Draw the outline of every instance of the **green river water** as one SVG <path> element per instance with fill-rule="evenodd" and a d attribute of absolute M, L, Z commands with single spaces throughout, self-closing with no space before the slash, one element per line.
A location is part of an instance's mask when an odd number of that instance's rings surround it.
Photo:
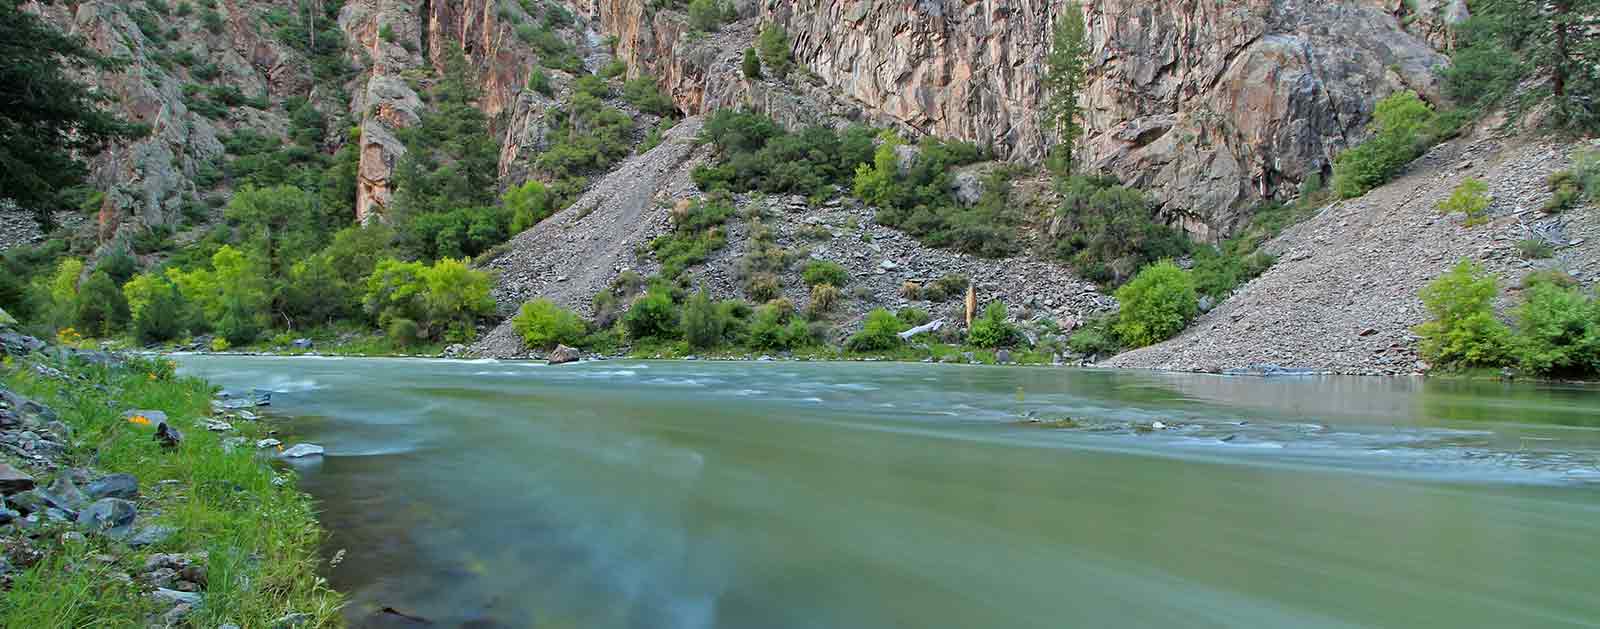
<path fill-rule="evenodd" d="M 325 445 L 327 456 L 294 462 L 330 533 L 327 555 L 344 554 L 326 574 L 352 601 L 347 615 L 355 626 L 411 626 L 414 622 L 374 611 L 387 606 L 441 626 L 646 628 L 1353 627 L 1600 627 L 1600 388 L 1341 377 L 1258 378 L 1112 371 L 874 363 L 606 361 L 556 367 L 520 362 L 187 356 L 183 368 L 227 387 L 275 390 L 270 416 L 291 439 Z M 1016 423 L 1026 415 L 1079 420 L 1078 428 L 1052 429 Z"/>

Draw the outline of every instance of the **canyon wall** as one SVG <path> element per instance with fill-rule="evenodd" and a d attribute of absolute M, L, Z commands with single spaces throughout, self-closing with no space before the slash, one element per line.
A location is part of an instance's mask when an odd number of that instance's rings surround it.
<path fill-rule="evenodd" d="M 1077 151 L 1081 164 L 1151 190 L 1173 220 L 1201 238 L 1217 237 L 1243 218 L 1241 210 L 1263 198 L 1291 198 L 1307 176 L 1325 174 L 1335 153 L 1360 137 L 1375 99 L 1408 88 L 1433 101 L 1439 97 L 1434 71 L 1448 61 L 1436 48 L 1448 45 L 1447 25 L 1465 18 L 1463 2 L 1304 2 L 1296 0 L 1104 0 L 1080 5 L 1091 48 L 1088 84 L 1081 97 L 1086 133 Z M 1039 124 L 1040 87 L 1053 24 L 1065 3 L 1039 0 L 771 0 L 741 7 L 742 21 L 709 38 L 688 38 L 683 16 L 650 9 L 646 0 L 580 0 L 575 7 L 619 39 L 617 54 L 632 67 L 655 74 L 687 113 L 744 105 L 771 112 L 782 121 L 807 121 L 832 117 L 895 122 L 918 132 L 986 144 L 1008 159 L 1038 162 L 1055 140 Z M 783 24 L 790 33 L 794 58 L 804 70 L 785 85 L 744 79 L 738 71 L 739 54 L 753 40 L 758 21 Z"/>

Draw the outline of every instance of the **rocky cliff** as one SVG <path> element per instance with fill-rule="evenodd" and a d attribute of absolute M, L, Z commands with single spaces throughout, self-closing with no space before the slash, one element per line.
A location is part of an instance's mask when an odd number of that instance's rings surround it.
<path fill-rule="evenodd" d="M 1105 0 L 1081 5 L 1092 49 L 1089 83 L 1082 97 L 1087 132 L 1079 152 L 1090 166 L 1152 191 L 1174 219 L 1200 238 L 1214 238 L 1242 219 L 1240 210 L 1263 198 L 1289 198 L 1309 175 L 1325 174 L 1334 154 L 1360 136 L 1376 98 L 1403 88 L 1437 99 L 1435 70 L 1448 62 L 1434 47 L 1448 43 L 1444 24 L 1465 18 L 1465 4 L 1264 0 L 1229 2 Z M 682 107 L 691 114 L 741 104 L 768 111 L 781 120 L 812 120 L 831 116 L 892 121 L 919 132 L 981 143 L 1014 160 L 1039 161 L 1053 140 L 1039 125 L 1040 86 L 1052 25 L 1064 4 L 1031 0 L 876 0 L 775 0 L 744 9 L 742 22 L 708 39 L 689 38 L 683 16 L 650 9 L 646 0 L 580 0 L 578 7 L 619 40 L 616 53 L 633 67 L 659 75 Z M 737 71 L 738 54 L 752 39 L 758 22 L 782 23 L 791 35 L 794 58 L 806 70 L 786 85 L 744 79 Z"/>

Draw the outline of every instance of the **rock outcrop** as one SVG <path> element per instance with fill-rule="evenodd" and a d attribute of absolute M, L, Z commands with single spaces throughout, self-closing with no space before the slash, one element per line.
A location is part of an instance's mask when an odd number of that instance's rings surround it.
<path fill-rule="evenodd" d="M 1428 17 L 1407 20 L 1415 34 L 1401 27 L 1406 4 L 1255 0 L 1240 3 L 1110 0 L 1081 4 L 1092 49 L 1089 81 L 1083 96 L 1086 133 L 1078 154 L 1086 163 L 1153 192 L 1175 221 L 1200 238 L 1214 238 L 1240 222 L 1242 209 L 1263 198 L 1291 198 L 1308 176 L 1325 174 L 1335 153 L 1360 137 L 1375 99 L 1405 88 L 1436 99 L 1435 69 L 1448 61 L 1431 46 L 1448 43 L 1444 25 L 1465 18 L 1460 0 L 1420 8 Z M 744 20 L 706 38 L 689 38 L 682 15 L 651 9 L 645 0 L 581 0 L 577 6 L 618 39 L 617 54 L 635 68 L 655 74 L 688 114 L 741 105 L 770 112 L 783 123 L 849 118 L 898 123 L 917 132 L 987 144 L 1009 159 L 1038 162 L 1054 140 L 1040 127 L 1041 80 L 1055 14 L 1065 4 L 1022 0 L 880 0 L 774 1 L 744 9 Z M 753 40 L 757 21 L 782 23 L 791 35 L 794 58 L 803 69 L 785 83 L 745 79 L 738 71 L 739 52 Z"/>

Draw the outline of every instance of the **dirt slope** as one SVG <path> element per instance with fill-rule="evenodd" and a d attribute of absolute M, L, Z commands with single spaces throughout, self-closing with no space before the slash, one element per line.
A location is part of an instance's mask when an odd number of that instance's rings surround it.
<path fill-rule="evenodd" d="M 1104 362 L 1103 366 L 1201 371 L 1259 368 L 1265 364 L 1359 374 L 1404 374 L 1423 370 L 1412 329 L 1427 318 L 1417 293 L 1426 283 L 1465 257 L 1482 263 L 1502 278 L 1502 308 L 1515 304 L 1518 279 L 1535 268 L 1561 267 L 1591 286 L 1600 274 L 1600 208 L 1591 206 L 1550 217 L 1538 211 L 1548 197 L 1544 178 L 1551 172 L 1569 166 L 1574 145 L 1469 138 L 1434 148 L 1401 178 L 1362 197 L 1336 203 L 1269 244 L 1269 250 L 1280 255 L 1279 263 L 1169 341 L 1123 354 Z M 1462 215 L 1441 216 L 1435 206 L 1466 178 L 1484 179 L 1494 198 L 1490 224 L 1467 227 Z M 1543 233 L 1557 249 L 1553 260 L 1523 260 L 1517 242 Z"/>

